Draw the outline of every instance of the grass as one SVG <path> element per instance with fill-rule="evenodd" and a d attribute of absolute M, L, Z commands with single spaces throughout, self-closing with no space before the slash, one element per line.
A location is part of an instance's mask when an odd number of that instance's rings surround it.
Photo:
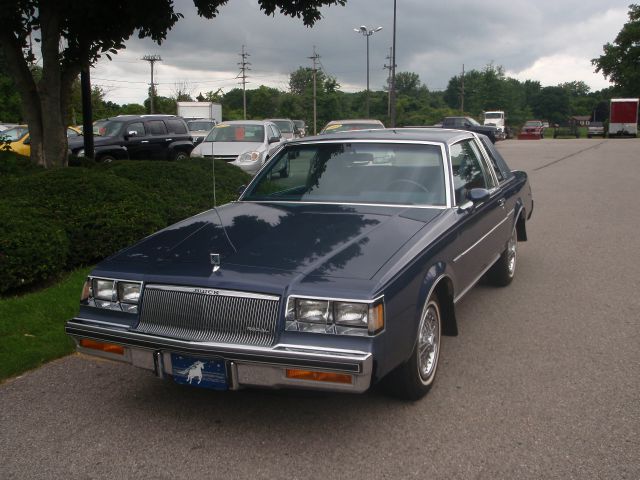
<path fill-rule="evenodd" d="M 0 381 L 37 367 L 48 361 L 70 354 L 74 349 L 74 342 L 64 333 L 64 323 L 78 312 L 80 295 L 83 282 L 91 268 L 85 267 L 74 271 L 54 285 L 37 292 L 26 294 L 18 297 L 0 298 Z"/>

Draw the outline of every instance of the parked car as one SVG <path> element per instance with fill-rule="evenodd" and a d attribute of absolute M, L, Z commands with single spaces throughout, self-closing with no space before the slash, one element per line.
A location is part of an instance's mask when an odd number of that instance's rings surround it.
<path fill-rule="evenodd" d="M 96 121 L 93 126 L 94 136 L 94 156 L 97 161 L 108 162 L 115 160 L 131 159 L 150 160 L 174 160 L 179 161 L 187 159 L 194 146 L 186 124 L 182 118 L 171 115 L 120 115 L 115 117 Z M 72 155 L 80 157 L 84 156 L 84 140 L 80 137 L 76 139 L 69 139 L 69 149 Z"/>
<path fill-rule="evenodd" d="M 346 131 L 377 129 L 384 129 L 385 127 L 381 121 L 374 119 L 349 119 L 347 120 L 335 120 L 328 122 L 320 133 L 321 135 Z"/>
<path fill-rule="evenodd" d="M 192 157 L 216 158 L 233 164 L 251 174 L 255 174 L 262 166 L 282 141 L 282 135 L 276 124 L 269 121 L 243 120 L 224 122 L 215 126 L 202 143 L 195 147 L 191 153 Z"/>
<path fill-rule="evenodd" d="M 605 128 L 603 122 L 593 121 L 589 123 L 587 134 L 588 138 L 592 138 L 594 136 L 598 136 L 605 137 Z"/>
<path fill-rule="evenodd" d="M 279 119 L 266 119 L 269 121 L 277 125 L 277 126 L 280 131 L 282 138 L 286 140 L 292 139 L 297 137 L 297 129 L 293 121 L 289 119 Z"/>
<path fill-rule="evenodd" d="M 0 133 L 0 137 L 8 150 L 23 156 L 30 156 L 30 145 L 31 141 L 28 125 L 19 125 L 12 128 L 5 130 Z M 66 131 L 68 140 L 69 139 L 80 136 L 82 139 L 80 131 L 73 127 L 67 127 Z"/>
<path fill-rule="evenodd" d="M 544 139 L 544 128 L 542 120 L 530 120 L 525 122 L 518 136 L 518 139 Z"/>
<path fill-rule="evenodd" d="M 497 138 L 497 128 L 494 126 L 486 125 L 482 125 L 471 117 L 461 116 L 450 116 L 444 118 L 442 121 L 442 128 L 451 129 L 456 129 L 469 131 L 485 135 L 490 139 L 492 143 L 495 143 Z"/>
<path fill-rule="evenodd" d="M 304 120 L 293 120 L 295 126 L 298 132 L 297 137 L 303 137 L 307 135 L 307 128 L 306 124 Z"/>
<path fill-rule="evenodd" d="M 215 126 L 217 122 L 211 119 L 196 119 L 194 120 L 188 120 L 186 123 L 194 145 L 201 143 L 208 134 Z"/>
<path fill-rule="evenodd" d="M 79 314 L 66 323 L 66 332 L 74 338 L 80 352 L 133 364 L 183 384 L 224 390 L 248 387 L 293 388 L 361 393 L 383 379 L 392 393 L 408 399 L 418 399 L 432 387 L 441 354 L 441 335 L 457 334 L 455 305 L 483 275 L 500 287 L 511 283 L 517 270 L 518 242 L 526 239 L 533 203 L 527 174 L 510 169 L 488 138 L 471 132 L 434 129 L 396 129 L 342 133 L 285 142 L 245 189 L 237 201 L 204 212 L 165 229 L 101 262 L 92 270 L 83 287 Z"/>

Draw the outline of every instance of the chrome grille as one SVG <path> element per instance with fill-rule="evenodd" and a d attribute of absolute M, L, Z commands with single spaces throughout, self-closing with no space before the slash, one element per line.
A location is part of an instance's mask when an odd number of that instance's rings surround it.
<path fill-rule="evenodd" d="M 140 321 L 136 331 L 144 333 L 191 341 L 228 343 L 267 346 L 273 344 L 279 308 L 279 297 L 275 296 L 223 290 L 159 285 L 145 285 L 140 314 Z"/>
<path fill-rule="evenodd" d="M 239 155 L 213 155 L 214 160 L 221 160 L 227 162 L 232 162 L 236 160 L 238 156 Z M 211 155 L 206 157 L 211 158 Z"/>

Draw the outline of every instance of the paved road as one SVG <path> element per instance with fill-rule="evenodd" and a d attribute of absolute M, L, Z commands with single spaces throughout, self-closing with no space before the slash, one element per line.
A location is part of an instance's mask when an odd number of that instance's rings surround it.
<path fill-rule="evenodd" d="M 457 306 L 461 336 L 445 339 L 436 387 L 420 403 L 395 401 L 376 391 L 361 396 L 247 391 L 223 394 L 162 383 L 143 370 L 74 355 L 0 385 L 0 478 L 300 478 L 540 479 L 640 479 L 640 261 L 639 246 L 640 140 L 503 141 L 499 147 L 514 167 L 529 171 L 537 205 L 529 229 L 530 242 L 521 244 L 517 279 L 505 290 L 479 285 Z"/>

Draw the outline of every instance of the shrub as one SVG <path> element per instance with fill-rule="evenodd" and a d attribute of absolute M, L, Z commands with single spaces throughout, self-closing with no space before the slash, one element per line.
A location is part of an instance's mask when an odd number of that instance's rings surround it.
<path fill-rule="evenodd" d="M 65 268 L 70 245 L 67 235 L 64 229 L 58 222 L 47 217 L 46 212 L 32 207 L 16 207 L 5 201 L 0 204 L 0 293 L 11 289 L 56 277 Z"/>

